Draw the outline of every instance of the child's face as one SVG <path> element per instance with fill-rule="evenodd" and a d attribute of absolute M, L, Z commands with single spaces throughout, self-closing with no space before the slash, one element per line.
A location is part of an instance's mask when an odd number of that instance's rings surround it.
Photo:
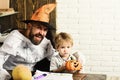
<path fill-rule="evenodd" d="M 68 57 L 70 55 L 72 46 L 71 43 L 67 42 L 65 42 L 56 49 L 58 50 L 61 57 Z"/>

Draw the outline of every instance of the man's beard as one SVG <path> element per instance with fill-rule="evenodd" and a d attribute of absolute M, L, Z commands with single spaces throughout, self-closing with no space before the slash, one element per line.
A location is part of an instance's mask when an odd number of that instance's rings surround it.
<path fill-rule="evenodd" d="M 36 45 L 40 44 L 44 37 L 40 34 L 38 33 L 39 34 L 34 34 L 30 33 L 29 38 L 32 43 Z M 39 38 L 38 39 L 40 38 L 40 40 L 35 40 L 35 38 Z"/>

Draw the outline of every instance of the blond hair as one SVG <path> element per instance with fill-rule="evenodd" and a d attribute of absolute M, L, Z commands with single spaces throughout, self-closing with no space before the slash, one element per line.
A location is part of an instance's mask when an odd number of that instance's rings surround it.
<path fill-rule="evenodd" d="M 55 47 L 56 49 L 61 45 L 66 42 L 70 42 L 70 43 L 73 47 L 73 40 L 70 34 L 64 32 L 60 32 L 60 33 L 56 35 L 55 40 Z"/>

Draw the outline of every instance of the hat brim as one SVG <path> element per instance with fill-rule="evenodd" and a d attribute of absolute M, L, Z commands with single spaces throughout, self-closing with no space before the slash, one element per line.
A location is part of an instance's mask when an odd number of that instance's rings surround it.
<path fill-rule="evenodd" d="M 26 23 L 27 24 L 32 22 L 36 22 L 40 23 L 40 24 L 45 26 L 49 29 L 52 30 L 56 30 L 54 27 L 49 24 L 50 23 L 40 21 L 30 20 L 23 20 L 22 22 Z"/>

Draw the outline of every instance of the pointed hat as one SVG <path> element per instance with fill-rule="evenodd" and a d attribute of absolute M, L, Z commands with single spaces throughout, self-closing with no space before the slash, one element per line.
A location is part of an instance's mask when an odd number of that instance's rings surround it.
<path fill-rule="evenodd" d="M 53 28 L 49 23 L 49 14 L 53 11 L 56 6 L 56 4 L 54 3 L 48 3 L 50 4 L 46 4 L 41 7 L 35 11 L 35 12 L 32 16 L 30 20 L 24 20 L 23 22 L 27 23 L 27 24 L 31 22 L 39 22 L 47 27 L 51 29 L 53 29 Z"/>

